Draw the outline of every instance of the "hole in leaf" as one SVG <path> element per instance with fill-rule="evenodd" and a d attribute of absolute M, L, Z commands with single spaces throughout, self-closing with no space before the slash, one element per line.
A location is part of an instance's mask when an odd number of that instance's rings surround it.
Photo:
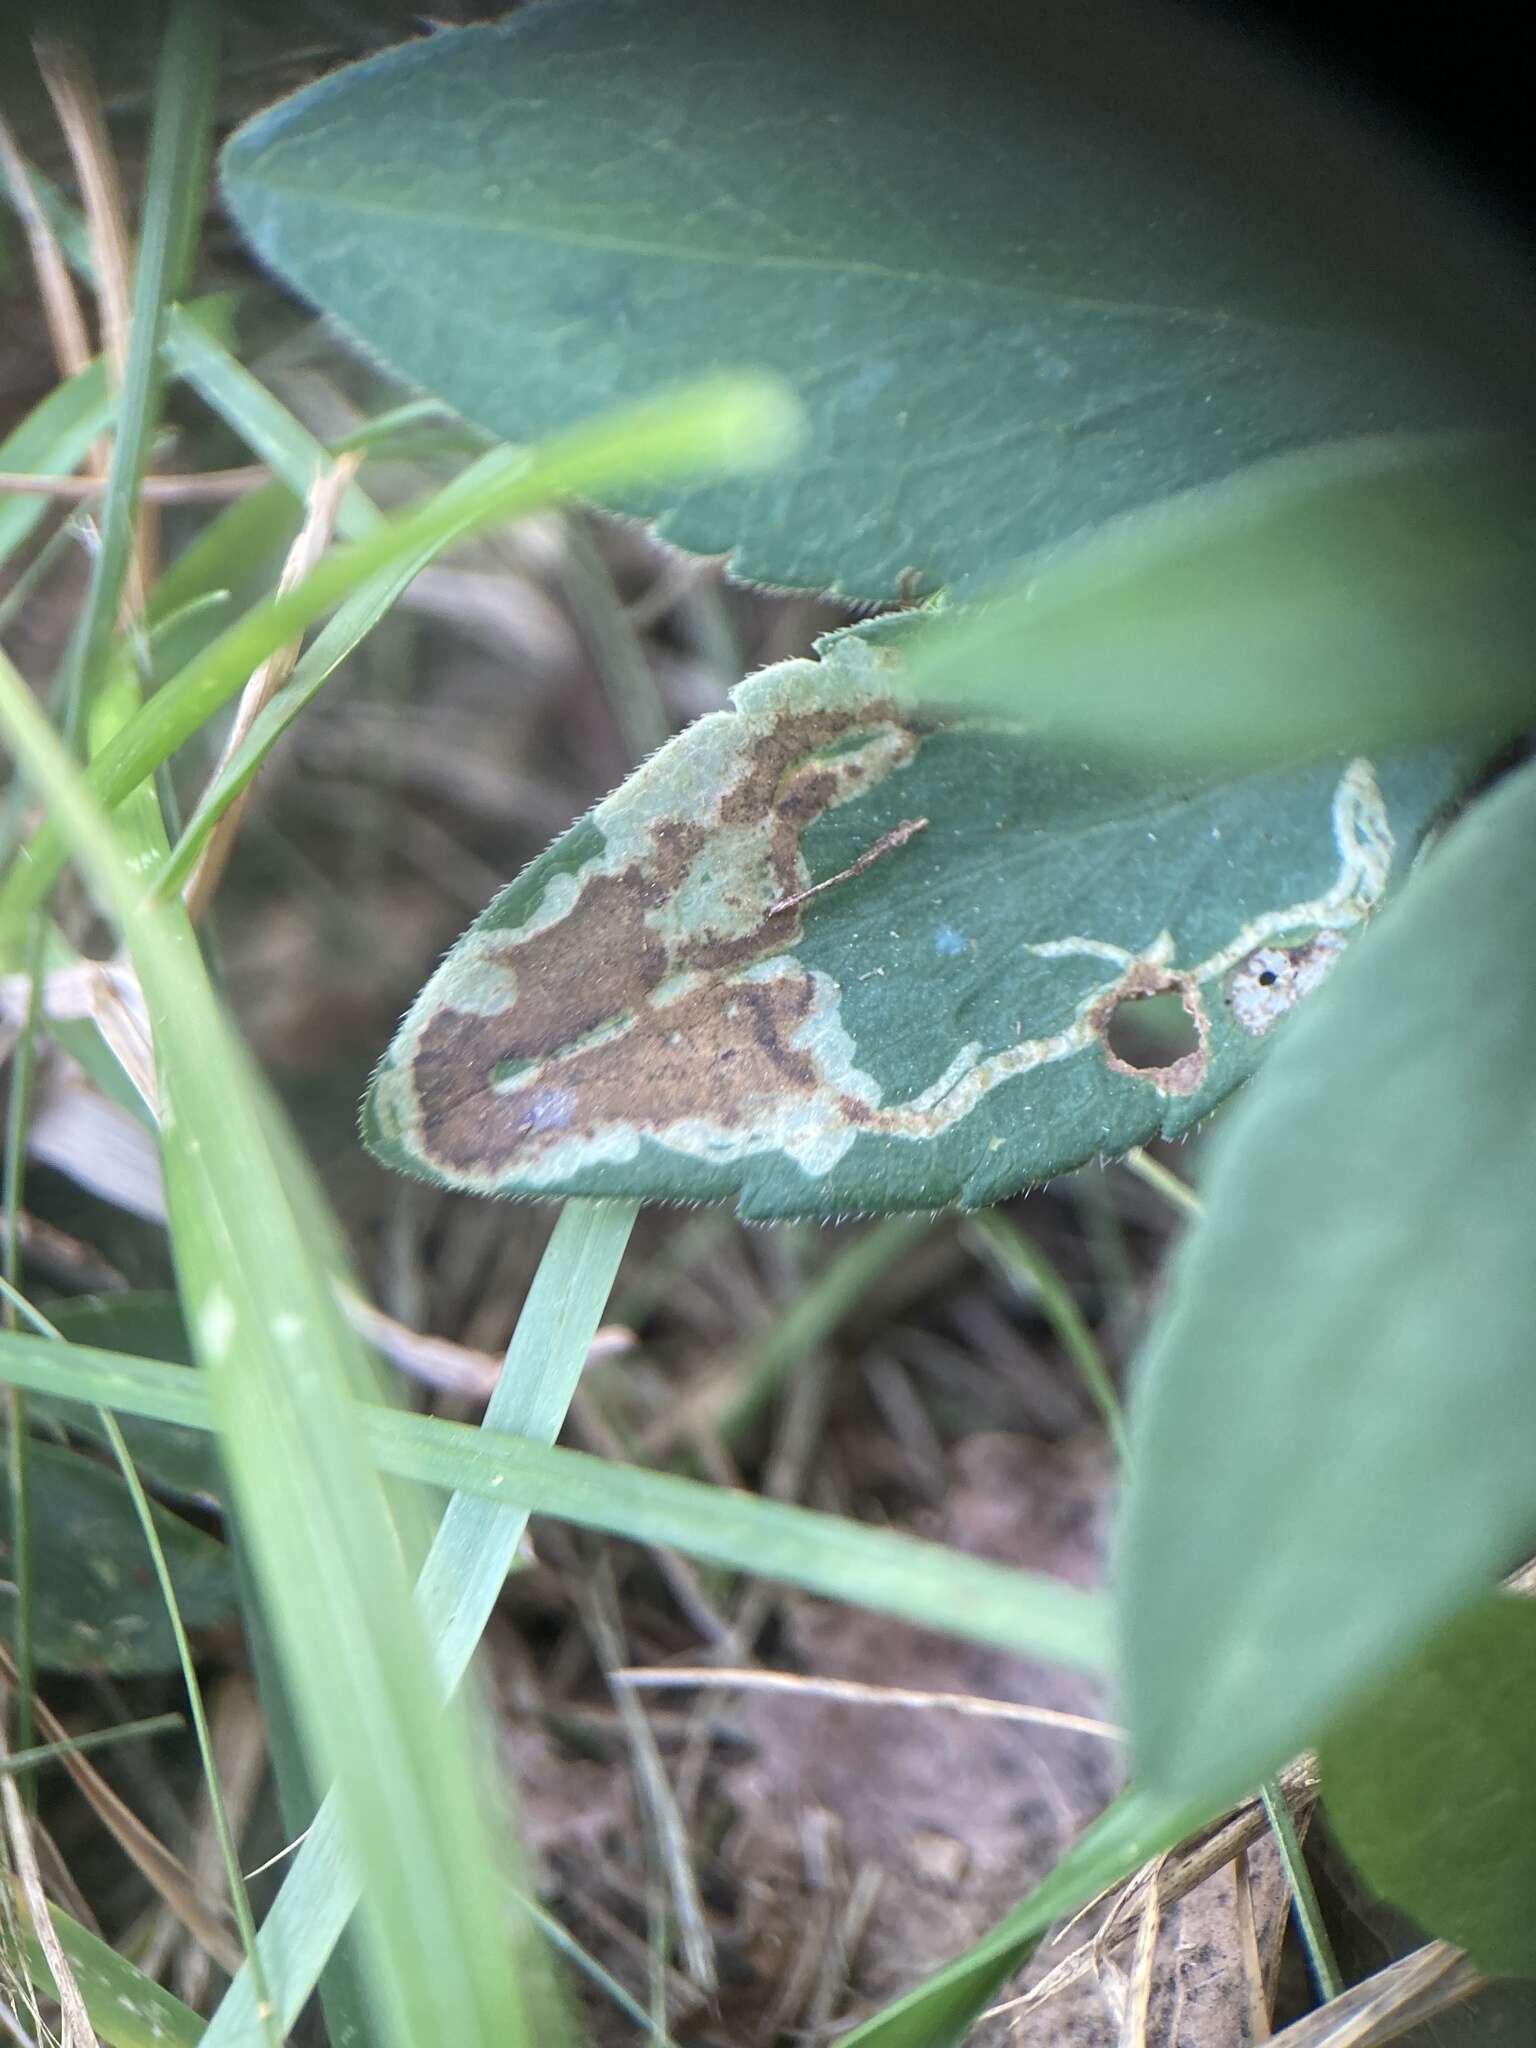
<path fill-rule="evenodd" d="M 1130 995 L 1121 1001 L 1110 1016 L 1104 1036 L 1110 1051 L 1128 1066 L 1143 1070 L 1164 1069 L 1199 1050 L 1199 1038 L 1195 1025 L 1176 992 L 1165 992 L 1152 995 Z"/>

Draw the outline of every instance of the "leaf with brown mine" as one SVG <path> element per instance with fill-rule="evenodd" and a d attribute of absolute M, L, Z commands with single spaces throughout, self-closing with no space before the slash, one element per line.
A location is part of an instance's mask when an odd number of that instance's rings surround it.
<path fill-rule="evenodd" d="M 1081 762 L 1010 724 L 929 719 L 898 691 L 907 620 L 889 620 L 824 643 L 820 660 L 784 663 L 744 683 L 731 710 L 705 718 L 666 746 L 497 899 L 454 949 L 412 1008 L 376 1076 L 365 1112 L 368 1141 L 390 1163 L 459 1188 L 522 1195 L 627 1194 L 679 1201 L 734 1198 L 747 1215 L 832 1214 L 992 1202 L 1035 1179 L 1187 1126 L 1252 1070 L 1263 1049 L 1229 994 L 1264 947 L 1340 948 L 1365 919 L 1463 770 L 1454 755 L 1424 751 L 1373 764 L 1338 760 L 1166 789 L 1151 769 Z M 1115 1012 L 1156 991 L 1176 991 L 1196 1028 L 1195 1045 L 1159 1067 L 1135 1065 L 1109 1043 Z"/>

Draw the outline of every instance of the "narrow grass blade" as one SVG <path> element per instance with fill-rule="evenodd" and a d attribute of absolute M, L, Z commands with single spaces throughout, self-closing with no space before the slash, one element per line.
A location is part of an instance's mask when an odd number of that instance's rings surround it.
<path fill-rule="evenodd" d="M 317 474 L 332 462 L 332 454 L 218 339 L 208 319 L 194 305 L 171 309 L 161 350 L 166 367 L 193 387 L 260 459 L 266 462 L 301 500 Z M 359 540 L 381 528 L 384 516 L 355 483 L 345 494 L 337 522 L 338 531 L 347 540 Z"/>
<path fill-rule="evenodd" d="M 275 743 L 376 624 L 387 613 L 430 557 L 430 550 L 374 577 L 346 600 L 301 657 L 286 685 L 259 714 L 241 743 L 222 764 L 200 798 L 196 810 L 155 878 L 155 892 L 166 897 L 182 887 L 219 819 L 252 780 Z M 473 495 L 499 456 L 487 456 L 447 487 L 443 495 Z"/>
<path fill-rule="evenodd" d="M 1024 1655 L 1042 1657 L 1101 1674 L 1107 1667 L 1107 1606 L 1102 1597 L 1037 1574 L 831 1515 L 504 1434 L 491 1416 L 483 1429 L 374 1407 L 363 1418 L 374 1456 L 383 1468 L 463 1495 L 446 1518 L 422 1589 L 434 1612 L 451 1615 L 452 1656 L 461 1667 L 485 1602 L 483 1531 L 501 1526 L 498 1544 L 505 1545 L 508 1513 L 532 1511 L 770 1578 Z M 203 1429 L 214 1427 L 213 1408 L 200 1376 L 182 1368 L 76 1345 L 65 1354 L 26 1333 L 0 1334 L 0 1372 L 28 1390 Z M 572 1204 L 569 1213 L 609 1205 Z"/>
<path fill-rule="evenodd" d="M 509 1858 L 491 1823 L 475 1742 L 463 1715 L 445 1712 L 411 1596 L 400 1539 L 350 1405 L 368 1383 L 365 1357 L 340 1312 L 320 1249 L 330 1238 L 319 1205 L 214 1000 L 187 924 L 177 908 L 146 909 L 109 831 L 13 670 L 0 666 L 0 721 L 99 894 L 122 918 L 154 1024 L 162 1101 L 163 1155 L 173 1249 L 229 1476 L 311 1754 L 320 1772 L 336 1781 L 349 1851 L 363 1882 L 365 1951 L 381 2026 L 398 2048 L 516 2042 L 530 2034 L 529 1984 L 518 1978 L 500 1904 Z"/>
<path fill-rule="evenodd" d="M 1511 438 L 1382 434 L 1273 458 L 1215 484 L 1146 507 L 1027 561 L 994 603 L 937 621 L 913 662 L 915 692 L 1007 713 L 1064 740 L 1187 762 L 1281 760 L 1528 727 L 1535 707 L 1536 590 L 1529 545 L 1536 483 L 1531 453 Z"/>
<path fill-rule="evenodd" d="M 30 1770 L 68 1755 L 85 1754 L 125 1742 L 182 1729 L 185 1725 L 184 1717 L 177 1713 L 165 1713 L 26 1749 L 14 1751 L 0 1763 L 0 1772 L 10 1774 Z"/>
<path fill-rule="evenodd" d="M 199 0 L 177 0 L 169 11 L 156 75 L 149 158 L 133 286 L 131 340 L 118 399 L 118 417 L 99 521 L 100 538 L 82 611 L 68 660 L 72 681 L 71 704 L 83 711 L 104 668 L 133 553 L 138 492 L 159 419 L 163 370 L 159 347 L 166 305 L 178 293 L 188 263 L 205 186 L 212 129 L 220 11 Z"/>
<path fill-rule="evenodd" d="M 547 1442 L 559 1431 L 633 1224 L 635 1205 L 628 1203 L 571 1203 L 562 1212 L 529 1292 L 481 1432 L 466 1431 L 472 1440 L 513 1426 Z M 417 1589 L 418 1605 L 429 1623 L 439 1680 L 449 1692 L 462 1677 L 505 1579 L 527 1520 L 527 1504 L 511 1498 L 459 1495 L 450 1502 Z M 356 1883 L 344 1861 L 336 1801 L 325 1800 L 262 1930 L 260 1953 L 279 2013 L 288 2024 L 307 1998 L 356 1902 Z M 249 1970 L 235 1980 L 214 2018 L 210 2041 L 243 2044 L 257 2039 L 260 2015 Z"/>
<path fill-rule="evenodd" d="M 104 366 L 99 361 L 53 389 L 0 444 L 0 470 L 59 477 L 72 474 L 93 444 L 113 424 L 117 403 L 107 390 Z M 0 491 L 0 561 L 4 561 L 27 539 L 48 510 L 48 499 Z"/>
<path fill-rule="evenodd" d="M 1020 1294 L 1036 1300 L 1079 1373 L 1106 1426 L 1122 1466 L 1127 1461 L 1128 1450 L 1123 1411 L 1098 1342 L 1059 1272 L 1032 1238 L 997 1210 L 981 1212 L 966 1222 L 966 1231 Z"/>

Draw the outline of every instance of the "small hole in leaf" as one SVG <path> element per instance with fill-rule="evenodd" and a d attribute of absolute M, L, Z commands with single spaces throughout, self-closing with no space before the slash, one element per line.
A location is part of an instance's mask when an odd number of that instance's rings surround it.
<path fill-rule="evenodd" d="M 1154 995 L 1133 995 L 1121 1000 L 1110 1017 L 1105 1034 L 1108 1049 L 1125 1064 L 1143 1070 L 1162 1069 L 1199 1050 L 1199 1038 L 1194 1023 L 1176 993 L 1168 992 Z"/>
<path fill-rule="evenodd" d="M 1276 970 L 1265 968 L 1257 977 L 1259 985 L 1266 987 L 1275 985 L 1279 978 Z"/>

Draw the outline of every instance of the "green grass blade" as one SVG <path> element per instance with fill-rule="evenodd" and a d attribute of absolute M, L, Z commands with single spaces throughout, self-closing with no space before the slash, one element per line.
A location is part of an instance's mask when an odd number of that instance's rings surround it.
<path fill-rule="evenodd" d="M 494 1423 L 482 1429 L 375 1407 L 364 1418 L 374 1457 L 387 1471 L 459 1492 L 479 1505 L 459 1510 L 440 1538 L 423 1591 L 454 1605 L 452 1653 L 462 1655 L 485 1591 L 455 1574 L 486 1571 L 474 1544 L 483 1516 L 493 1530 L 512 1506 L 753 1573 L 1024 1655 L 1043 1657 L 1101 1674 L 1107 1667 L 1107 1609 L 1103 1598 L 1056 1580 L 846 1519 L 505 1434 Z M 76 1345 L 65 1355 L 26 1333 L 0 1334 L 0 1369 L 17 1384 L 40 1393 L 204 1429 L 213 1427 L 213 1406 L 200 1378 L 186 1369 Z M 569 1213 L 609 1205 L 572 1204 Z"/>
<path fill-rule="evenodd" d="M 258 716 L 242 742 L 220 766 L 155 880 L 155 892 L 167 896 L 179 889 L 190 874 L 207 839 L 230 804 L 249 785 L 272 747 L 377 622 L 387 613 L 430 556 L 424 553 L 375 576 L 345 601 L 297 663 L 288 682 Z M 444 498 L 460 493 L 469 498 L 477 490 L 489 468 L 503 458 L 488 455 L 445 489 Z"/>
<path fill-rule="evenodd" d="M 1122 1466 L 1127 1462 L 1128 1450 L 1123 1410 L 1101 1350 L 1082 1312 L 1058 1270 L 1032 1238 L 998 1210 L 984 1211 L 966 1221 L 965 1231 L 1024 1299 L 1035 1299 L 1079 1373 L 1106 1426 Z"/>
<path fill-rule="evenodd" d="M 92 765 L 89 783 L 99 803 L 117 805 L 235 693 L 260 661 L 376 575 L 432 553 L 495 522 L 641 477 L 771 461 L 792 434 L 796 415 L 780 386 L 756 377 L 719 377 L 575 430 L 524 456 L 502 451 L 473 495 L 438 493 L 358 542 L 332 551 L 292 591 L 257 604 L 167 682 Z M 0 951 L 14 944 L 16 925 L 46 892 L 64 859 L 64 840 L 52 821 L 46 821 L 0 891 Z"/>
<path fill-rule="evenodd" d="M 113 838 L 14 671 L 0 665 L 0 721 L 98 893 L 122 918 L 154 1025 L 162 1098 L 163 1159 L 173 1249 L 230 1480 L 310 1751 L 321 1774 L 336 1781 L 349 1851 L 364 1881 L 365 1956 L 385 2037 L 400 2045 L 506 2043 L 528 2037 L 530 2015 L 499 1905 L 509 1859 L 490 1822 L 476 1745 L 463 1715 L 445 1711 L 411 1596 L 401 1543 L 350 1403 L 368 1385 L 366 1359 L 336 1303 L 330 1274 L 317 1251 L 329 1234 L 279 1123 L 217 1007 L 180 910 L 145 908 Z"/>
<path fill-rule="evenodd" d="M 13 1775 L 69 1756 L 85 1754 L 125 1742 L 183 1729 L 185 1725 L 184 1716 L 171 1712 L 124 1723 L 67 1739 L 38 1745 L 24 1750 L 16 1750 L 0 1761 L 0 1774 Z"/>
<path fill-rule="evenodd" d="M 1027 561 L 993 603 L 937 620 L 913 659 L 911 687 L 923 697 L 1004 711 L 1059 739 L 1183 762 L 1283 760 L 1529 727 L 1535 707 L 1536 592 L 1531 543 L 1536 477 L 1530 452 L 1511 437 L 1374 436 L 1260 462 L 1220 483 L 1162 501 Z"/>
<path fill-rule="evenodd" d="M 164 372 L 159 346 L 166 306 L 179 290 L 193 245 L 205 187 L 213 118 L 220 11 L 201 0 L 176 0 L 169 13 L 155 82 L 149 158 L 133 285 L 131 338 L 118 399 L 118 417 L 99 520 L 100 537 L 83 609 L 69 655 L 71 728 L 76 733 L 106 664 L 133 551 L 138 493 L 159 419 Z"/>
<path fill-rule="evenodd" d="M 572 1203 L 562 1212 L 527 1297 L 485 1420 L 489 1430 L 517 1427 L 532 1437 L 551 1440 L 561 1425 L 633 1224 L 635 1206 L 628 1203 Z M 527 1518 L 527 1507 L 515 1495 L 494 1499 L 457 1496 L 450 1502 L 417 1589 L 418 1604 L 429 1623 L 439 1679 L 449 1691 L 460 1681 L 510 1568 Z M 328 1798 L 319 1812 L 262 1930 L 261 1949 L 280 2014 L 289 2021 L 301 2007 L 353 1908 L 357 1887 L 343 1863 L 336 1802 Z M 211 2037 L 216 2043 L 253 2041 L 260 2015 L 249 1971 L 240 1973 L 215 2016 Z"/>
<path fill-rule="evenodd" d="M 161 352 L 167 368 L 192 386 L 259 458 L 302 500 L 315 476 L 331 464 L 332 454 L 221 342 L 195 306 L 179 306 L 169 311 Z M 384 516 L 355 483 L 342 498 L 336 530 L 347 540 L 359 540 L 381 528 Z"/>
<path fill-rule="evenodd" d="M 55 1905 L 49 1912 L 95 2030 L 109 2048 L 195 2048 L 206 2032 L 202 2018 Z M 28 1972 L 36 1988 L 46 1996 L 53 1996 L 53 1981 L 35 1934 L 28 1927 L 21 1938 Z"/>
<path fill-rule="evenodd" d="M 729 1445 L 739 1441 L 788 1378 L 872 1289 L 884 1273 L 916 1249 L 934 1229 L 931 1215 L 886 1217 L 842 1246 L 768 1329 L 748 1347 L 740 1382 L 718 1420 L 719 1435 Z"/>
<path fill-rule="evenodd" d="M 46 476 L 67 476 L 75 470 L 95 441 L 111 427 L 116 415 L 116 401 L 107 388 L 104 365 L 98 360 L 48 393 L 0 444 L 0 469 Z M 48 498 L 0 492 L 0 561 L 4 561 L 28 538 L 48 509 Z"/>

